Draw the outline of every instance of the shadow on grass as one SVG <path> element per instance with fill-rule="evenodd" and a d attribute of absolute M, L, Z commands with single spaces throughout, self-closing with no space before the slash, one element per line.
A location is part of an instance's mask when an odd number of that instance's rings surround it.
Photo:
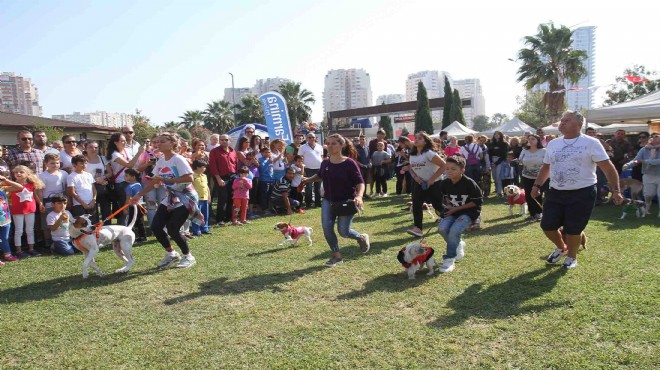
<path fill-rule="evenodd" d="M 348 300 L 363 297 L 376 292 L 388 292 L 392 293 L 405 291 L 406 290 L 423 284 L 438 276 L 437 272 L 434 276 L 426 276 L 427 270 L 425 267 L 417 273 L 415 280 L 408 280 L 407 274 L 402 268 L 399 272 L 380 276 L 366 283 L 362 290 L 350 292 L 336 297 L 339 300 Z"/>
<path fill-rule="evenodd" d="M 107 274 L 103 277 L 98 276 L 91 270 L 89 279 L 83 279 L 81 274 L 72 275 L 49 280 L 36 282 L 23 286 L 0 291 L 0 304 L 13 303 L 21 303 L 44 300 L 55 298 L 66 292 L 81 289 L 88 289 L 107 286 L 125 282 L 139 277 L 153 274 L 159 272 L 159 269 L 155 268 L 137 272 L 130 271 L 127 273 L 116 273 L 108 271 L 103 271 Z"/>
<path fill-rule="evenodd" d="M 223 277 L 200 284 L 200 291 L 182 296 L 165 300 L 164 303 L 168 305 L 176 304 L 192 300 L 209 295 L 237 295 L 249 292 L 253 292 L 270 291 L 274 293 L 283 291 L 281 284 L 286 284 L 304 276 L 327 268 L 319 265 L 292 271 L 277 273 L 271 273 L 259 275 L 249 276 L 245 278 L 233 281 L 228 281 L 227 278 Z"/>
<path fill-rule="evenodd" d="M 485 226 L 478 230 L 470 231 L 470 233 L 488 235 L 502 235 L 510 233 L 519 231 L 519 227 L 524 225 L 533 224 L 533 222 L 520 218 L 518 219 L 512 219 L 512 222 Z M 489 220 L 485 220 L 485 222 L 489 223 Z M 538 223 L 536 223 L 536 224 L 538 228 Z"/>
<path fill-rule="evenodd" d="M 378 240 L 377 236 L 371 235 L 371 243 L 370 251 L 365 255 L 370 255 L 379 254 L 388 249 L 395 246 L 401 247 L 416 240 L 406 234 L 403 238 L 387 240 Z M 345 256 L 359 256 L 363 255 L 358 247 L 357 242 L 350 239 L 340 239 L 340 246 L 343 240 L 351 244 L 345 247 L 340 248 L 340 252 Z M 327 250 L 314 256 L 310 257 L 309 261 L 324 260 L 329 258 L 331 252 L 329 248 Z M 394 260 L 396 260 L 396 255 L 393 255 Z"/>
<path fill-rule="evenodd" d="M 460 295 L 450 301 L 447 305 L 455 311 L 452 315 L 439 318 L 433 322 L 429 323 L 429 327 L 442 328 L 450 328 L 460 325 L 472 317 L 487 319 L 502 319 L 512 316 L 521 315 L 533 312 L 539 312 L 564 306 L 566 303 L 548 303 L 532 305 L 524 305 L 527 301 L 544 295 L 552 290 L 566 271 L 565 269 L 544 267 L 521 275 L 501 283 L 483 289 L 483 284 L 474 284 L 469 287 Z"/>

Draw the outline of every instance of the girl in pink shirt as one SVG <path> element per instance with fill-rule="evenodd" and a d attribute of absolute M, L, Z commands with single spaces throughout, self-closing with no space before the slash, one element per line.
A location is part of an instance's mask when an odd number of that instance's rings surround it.
<path fill-rule="evenodd" d="M 249 198 L 249 191 L 252 187 L 252 182 L 248 177 L 249 169 L 246 167 L 241 167 L 238 171 L 240 178 L 234 179 L 232 187 L 233 191 L 233 201 L 232 224 L 236 226 L 250 223 L 247 220 L 247 209 Z M 239 211 L 241 216 L 239 222 L 237 219 Z"/>

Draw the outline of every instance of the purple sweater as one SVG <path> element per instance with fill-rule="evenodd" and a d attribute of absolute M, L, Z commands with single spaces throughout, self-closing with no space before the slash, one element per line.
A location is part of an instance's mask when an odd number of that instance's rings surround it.
<path fill-rule="evenodd" d="M 324 194 L 324 198 L 331 202 L 343 201 L 355 198 L 357 185 L 364 182 L 359 168 L 355 161 L 349 158 L 343 162 L 336 164 L 331 163 L 329 159 L 322 162 L 318 173 L 323 182 Z"/>

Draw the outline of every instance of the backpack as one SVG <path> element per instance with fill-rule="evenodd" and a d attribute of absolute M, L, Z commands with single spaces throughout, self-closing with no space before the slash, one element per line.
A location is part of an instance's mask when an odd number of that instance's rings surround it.
<path fill-rule="evenodd" d="M 479 146 L 475 145 L 474 144 L 475 148 L 474 151 L 470 151 L 468 145 L 465 145 L 465 148 L 468 153 L 468 156 L 466 160 L 466 163 L 473 166 L 480 165 L 480 160 L 477 154 Z"/>

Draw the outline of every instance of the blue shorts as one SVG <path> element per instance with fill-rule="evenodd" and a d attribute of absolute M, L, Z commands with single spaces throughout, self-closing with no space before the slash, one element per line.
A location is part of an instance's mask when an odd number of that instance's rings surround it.
<path fill-rule="evenodd" d="M 541 224 L 541 228 L 545 231 L 553 231 L 563 227 L 565 233 L 569 235 L 580 235 L 587 225 L 593 210 L 595 204 L 597 191 L 595 185 L 580 189 L 572 190 L 558 190 L 551 188 L 544 193 L 545 197 L 543 205 L 543 214 Z"/>

